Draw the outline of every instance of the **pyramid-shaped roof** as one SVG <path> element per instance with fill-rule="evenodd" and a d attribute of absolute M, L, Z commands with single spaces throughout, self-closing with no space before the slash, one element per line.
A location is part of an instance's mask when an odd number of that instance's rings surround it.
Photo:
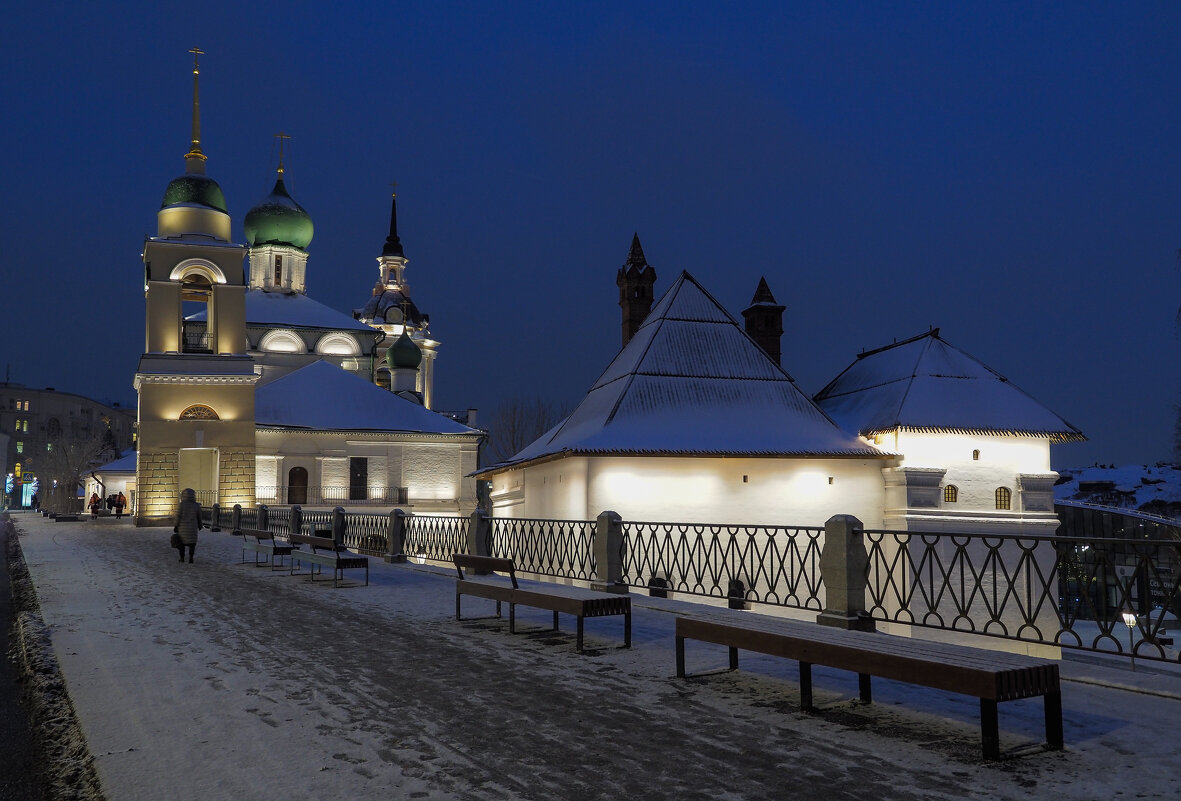
<path fill-rule="evenodd" d="M 1082 432 L 1018 388 L 997 372 L 941 338 L 938 329 L 861 355 L 814 398 L 820 407 L 847 430 L 867 436 L 900 428 L 921 431 L 951 431 L 963 433 L 1011 434 L 1045 437 L 1057 442 L 1086 440 Z"/>
<path fill-rule="evenodd" d="M 567 419 L 503 464 L 490 466 L 492 470 L 559 455 L 827 456 L 879 457 L 884 454 L 842 431 L 797 388 L 792 378 L 770 359 L 708 292 L 690 275 L 683 271 L 650 313 L 629 343 L 622 349 Z"/>
<path fill-rule="evenodd" d="M 314 430 L 402 432 L 449 435 L 476 435 L 480 433 L 373 384 L 324 360 L 317 361 L 264 384 L 257 384 L 255 392 L 255 425 Z"/>

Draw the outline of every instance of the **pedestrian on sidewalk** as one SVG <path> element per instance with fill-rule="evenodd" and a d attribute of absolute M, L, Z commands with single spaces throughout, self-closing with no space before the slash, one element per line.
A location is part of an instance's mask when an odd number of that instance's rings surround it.
<path fill-rule="evenodd" d="M 102 502 L 97 493 L 92 493 L 89 503 L 89 508 L 93 519 L 97 518 L 100 507 L 101 509 Z"/>
<path fill-rule="evenodd" d="M 178 538 L 176 546 L 180 555 L 179 562 L 185 562 L 185 548 L 188 548 L 188 562 L 192 564 L 198 537 L 198 532 L 203 526 L 201 520 L 201 508 L 193 489 L 187 488 L 181 491 L 174 531 Z"/>
<path fill-rule="evenodd" d="M 127 500 L 123 492 L 119 492 L 115 501 L 115 505 L 116 519 L 121 519 L 123 511 L 126 505 Z"/>

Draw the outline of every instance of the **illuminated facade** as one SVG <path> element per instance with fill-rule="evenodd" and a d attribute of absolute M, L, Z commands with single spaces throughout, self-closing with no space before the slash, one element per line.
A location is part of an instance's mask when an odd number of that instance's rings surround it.
<path fill-rule="evenodd" d="M 139 445 L 135 477 L 137 525 L 155 525 L 171 518 L 180 488 L 193 487 L 202 503 L 253 505 L 262 502 L 325 506 L 354 503 L 417 506 L 432 511 L 467 515 L 475 507 L 475 452 L 483 434 L 423 408 L 419 394 L 390 392 L 374 383 L 383 332 L 314 301 L 306 295 L 308 252 L 313 230 L 311 218 L 287 192 L 281 153 L 278 178 L 271 194 L 247 213 L 244 225 L 248 247 L 231 242 L 231 222 L 220 186 L 205 175 L 205 155 L 201 152 L 197 82 L 199 71 L 194 61 L 193 137 L 184 174 L 170 183 L 158 214 L 158 233 L 144 242 L 146 345 L 134 380 L 139 396 Z"/>
<path fill-rule="evenodd" d="M 1051 491 L 1057 476 L 1050 468 L 1050 443 L 1084 439 L 1079 431 L 976 360 L 938 338 L 938 330 L 862 355 L 813 399 L 802 394 L 777 362 L 782 310 L 762 280 L 742 328 L 689 274 L 681 273 L 568 419 L 508 461 L 482 469 L 480 478 L 489 482 L 493 516 L 591 519 L 609 509 L 629 520 L 822 526 L 834 514 L 854 514 L 866 527 L 898 530 L 1050 534 L 1058 525 Z"/>

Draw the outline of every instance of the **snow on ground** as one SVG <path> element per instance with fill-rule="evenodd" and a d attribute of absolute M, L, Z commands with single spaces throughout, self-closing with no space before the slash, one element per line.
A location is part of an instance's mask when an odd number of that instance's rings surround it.
<path fill-rule="evenodd" d="M 1064 481 L 1055 487 L 1055 498 L 1060 501 L 1073 500 L 1135 510 L 1144 507 L 1144 511 L 1164 516 L 1181 517 L 1181 464 L 1160 463 L 1153 465 L 1099 465 L 1083 468 L 1062 469 L 1057 470 Z"/>
<path fill-rule="evenodd" d="M 509 636 L 506 620 L 454 620 L 454 574 L 435 566 L 371 564 L 371 586 L 341 589 L 240 563 L 240 543 L 229 534 L 202 532 L 195 565 L 180 564 L 167 546 L 168 529 L 136 529 L 123 520 L 57 524 L 36 515 L 14 517 L 47 626 L 109 801 L 141 799 L 548 799 L 863 799 L 1178 797 L 1181 781 L 1175 757 L 1181 678 L 1163 665 L 1142 665 L 1136 674 L 1098 657 L 1063 662 L 1066 751 L 1040 751 L 1044 733 L 1041 699 L 1000 704 L 1002 748 L 1014 753 L 998 764 L 981 761 L 977 700 L 878 679 L 872 706 L 856 704 L 856 676 L 816 668 L 817 714 L 801 714 L 795 662 L 743 654 L 740 672 L 724 672 L 726 649 L 689 642 L 688 670 L 709 675 L 675 679 L 671 610 L 693 610 L 693 604 L 637 597 L 632 649 L 622 649 L 622 619 L 587 620 L 587 654 L 574 651 L 571 620 L 556 634 L 545 611 L 518 609 L 521 634 Z M 492 613 L 492 603 L 465 598 L 465 611 Z"/>

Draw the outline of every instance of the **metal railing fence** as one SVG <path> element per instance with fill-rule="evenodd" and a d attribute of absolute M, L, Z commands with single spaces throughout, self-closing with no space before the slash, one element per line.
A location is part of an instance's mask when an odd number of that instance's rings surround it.
<path fill-rule="evenodd" d="M 748 601 L 804 609 L 823 610 L 825 597 L 819 567 L 823 528 L 800 526 L 748 526 L 713 524 L 680 524 L 624 521 L 623 526 L 623 575 L 627 585 L 638 587 L 657 587 L 675 592 L 717 598 L 740 598 Z"/>
<path fill-rule="evenodd" d="M 403 549 L 407 556 L 421 560 L 450 563 L 455 552 L 466 553 L 468 549 L 468 534 L 469 518 L 465 517 L 426 515 L 407 515 L 406 520 Z"/>
<path fill-rule="evenodd" d="M 347 485 L 331 485 L 306 487 L 286 485 L 264 485 L 255 487 L 255 496 L 259 503 L 297 505 L 303 506 L 372 505 L 395 506 L 408 504 L 408 487 L 351 487 Z"/>
<path fill-rule="evenodd" d="M 873 619 L 1079 649 L 1105 651 L 1158 659 L 1176 659 L 1171 638 L 1162 634 L 1181 611 L 1181 540 L 928 533 L 865 530 L 868 553 L 866 607 Z M 1135 614 L 1134 627 L 1125 626 L 1123 612 Z"/>
<path fill-rule="evenodd" d="M 491 518 L 486 552 L 491 556 L 512 558 L 518 571 L 559 578 L 589 581 L 595 576 L 596 568 L 593 546 L 597 521 L 535 519 L 521 518 Z"/>

